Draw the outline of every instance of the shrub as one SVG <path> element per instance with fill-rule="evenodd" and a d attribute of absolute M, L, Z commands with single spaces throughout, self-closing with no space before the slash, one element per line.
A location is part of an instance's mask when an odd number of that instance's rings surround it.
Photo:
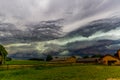
<path fill-rule="evenodd" d="M 51 55 L 47 55 L 46 60 L 47 61 L 51 61 L 53 59 Z"/>
<path fill-rule="evenodd" d="M 12 59 L 13 58 L 7 57 L 6 56 L 6 61 L 11 61 Z"/>
<path fill-rule="evenodd" d="M 44 59 L 36 58 L 32 58 L 28 60 L 39 61 L 44 61 Z"/>

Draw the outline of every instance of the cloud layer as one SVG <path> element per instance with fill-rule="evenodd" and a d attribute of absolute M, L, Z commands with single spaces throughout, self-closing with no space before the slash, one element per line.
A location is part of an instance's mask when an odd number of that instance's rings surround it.
<path fill-rule="evenodd" d="M 96 46 L 100 44 L 100 40 L 109 40 L 114 42 L 119 40 L 120 39 L 119 35 L 120 29 L 120 9 L 119 11 L 120 5 L 119 6 L 120 2 L 119 0 L 89 0 L 38 0 L 11 0 L 13 1 L 5 0 L 0 0 L 0 43 L 4 45 L 7 49 L 10 55 L 11 54 L 19 52 L 29 52 L 30 49 L 32 53 L 33 52 L 38 53 L 38 54 L 43 53 L 56 53 L 66 54 L 63 52 L 68 52 L 72 54 L 71 50 L 79 49 L 86 49 L 90 50 L 88 48 Z M 119 45 L 113 43 L 111 44 L 107 44 L 103 45 L 106 49 L 110 49 L 114 47 L 115 47 L 116 50 L 119 46 Z"/>

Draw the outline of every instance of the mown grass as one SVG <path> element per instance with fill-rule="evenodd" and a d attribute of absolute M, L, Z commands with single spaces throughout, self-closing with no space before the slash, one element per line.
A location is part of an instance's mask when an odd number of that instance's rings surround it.
<path fill-rule="evenodd" d="M 11 61 L 6 61 L 6 64 L 11 65 L 35 65 L 48 63 L 43 61 L 38 61 L 26 60 L 13 60 Z"/>
<path fill-rule="evenodd" d="M 58 64 L 55 64 L 51 66 L 40 66 L 29 68 L 18 69 L 12 70 L 1 70 L 0 73 L 0 80 L 106 80 L 110 78 L 116 78 L 114 79 L 119 80 L 120 78 L 120 66 L 108 66 L 100 65 L 84 64 L 80 64 L 78 65 L 74 64 L 65 66 L 63 63 L 63 66 L 53 66 Z"/>

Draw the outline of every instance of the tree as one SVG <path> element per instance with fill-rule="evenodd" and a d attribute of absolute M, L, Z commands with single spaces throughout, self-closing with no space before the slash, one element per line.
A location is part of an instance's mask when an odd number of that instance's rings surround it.
<path fill-rule="evenodd" d="M 89 56 L 87 55 L 82 58 L 89 58 Z"/>
<path fill-rule="evenodd" d="M 103 56 L 100 54 L 94 54 L 96 55 L 92 55 L 91 58 L 99 58 Z"/>
<path fill-rule="evenodd" d="M 8 53 L 7 52 L 5 48 L 3 47 L 5 46 L 0 45 L 0 54 L 2 57 L 2 64 L 5 64 L 6 57 Z"/>
<path fill-rule="evenodd" d="M 53 59 L 51 55 L 47 55 L 46 60 L 47 61 L 49 61 Z"/>
<path fill-rule="evenodd" d="M 7 57 L 6 56 L 6 61 L 11 61 L 12 59 L 13 58 Z"/>

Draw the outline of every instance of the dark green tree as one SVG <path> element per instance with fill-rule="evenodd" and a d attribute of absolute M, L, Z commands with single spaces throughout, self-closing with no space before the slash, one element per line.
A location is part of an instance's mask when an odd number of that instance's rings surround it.
<path fill-rule="evenodd" d="M 96 55 L 92 55 L 91 58 L 101 58 L 103 56 L 100 54 L 94 54 Z"/>
<path fill-rule="evenodd" d="M 6 56 L 6 61 L 11 61 L 12 59 L 13 58 L 7 57 Z"/>
<path fill-rule="evenodd" d="M 53 59 L 51 55 L 47 55 L 46 60 L 47 61 L 51 61 Z"/>
<path fill-rule="evenodd" d="M 3 47 L 5 46 L 0 45 L 0 54 L 2 58 L 1 61 L 2 61 L 1 64 L 5 64 L 7 54 L 8 54 L 5 48 Z"/>
<path fill-rule="evenodd" d="M 89 58 L 89 56 L 87 55 L 82 58 Z"/>

